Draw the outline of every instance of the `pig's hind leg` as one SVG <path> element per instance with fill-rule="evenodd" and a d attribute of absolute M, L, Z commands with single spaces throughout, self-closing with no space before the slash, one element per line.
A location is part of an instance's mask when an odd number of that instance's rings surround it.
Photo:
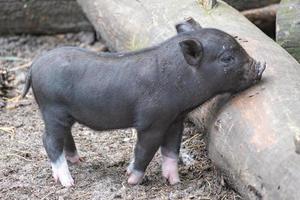
<path fill-rule="evenodd" d="M 72 163 L 76 164 L 80 163 L 84 161 L 83 158 L 80 157 L 77 151 L 77 150 L 74 139 L 72 135 L 71 131 L 70 129 L 65 132 L 64 145 L 64 152 L 67 160 Z"/>
<path fill-rule="evenodd" d="M 42 109 L 43 118 L 45 123 L 45 132 L 43 136 L 43 144 L 51 163 L 54 178 L 57 182 L 59 180 L 63 186 L 68 187 L 74 185 L 74 181 L 69 171 L 67 162 L 64 153 L 64 145 L 65 135 L 69 133 L 71 129 L 73 122 L 68 115 L 61 110 L 56 108 L 48 109 L 49 110 Z"/>
<path fill-rule="evenodd" d="M 162 173 L 163 177 L 167 179 L 170 184 L 173 185 L 180 182 L 180 180 L 178 172 L 178 158 L 180 147 L 182 137 L 183 127 L 183 120 L 181 119 L 172 123 L 168 129 L 165 135 L 163 142 L 161 146 L 162 162 Z"/>

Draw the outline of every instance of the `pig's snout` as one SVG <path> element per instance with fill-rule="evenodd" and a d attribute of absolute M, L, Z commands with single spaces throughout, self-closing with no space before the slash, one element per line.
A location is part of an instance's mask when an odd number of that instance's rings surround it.
<path fill-rule="evenodd" d="M 261 80 L 262 75 L 266 67 L 266 62 L 265 62 L 262 64 L 259 62 L 255 64 L 255 68 L 256 72 L 257 75 L 255 80 L 257 81 Z"/>
<path fill-rule="evenodd" d="M 241 80 L 240 85 L 235 91 L 237 92 L 243 90 L 260 81 L 263 73 L 266 68 L 266 64 L 265 62 L 261 63 L 262 62 L 257 62 L 253 59 L 251 59 L 250 58 L 249 63 L 247 63 L 244 69 L 246 68 L 245 73 L 244 71 L 243 77 L 239 80 Z"/>

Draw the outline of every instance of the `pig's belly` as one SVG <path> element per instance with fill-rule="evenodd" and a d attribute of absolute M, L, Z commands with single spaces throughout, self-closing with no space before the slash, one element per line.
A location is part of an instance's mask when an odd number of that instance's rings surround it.
<path fill-rule="evenodd" d="M 134 113 L 132 108 L 128 105 L 116 105 L 112 106 L 108 105 L 100 105 L 92 107 L 89 105 L 84 105 L 79 108 L 71 109 L 70 115 L 78 122 L 87 126 L 95 130 L 104 131 L 102 130 L 122 129 L 132 127 L 134 126 Z"/>

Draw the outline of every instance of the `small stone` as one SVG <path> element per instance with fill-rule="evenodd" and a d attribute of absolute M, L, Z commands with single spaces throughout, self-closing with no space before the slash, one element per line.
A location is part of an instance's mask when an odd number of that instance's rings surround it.
<path fill-rule="evenodd" d="M 300 154 L 300 133 L 296 133 L 294 137 L 295 151 L 297 154 Z"/>
<path fill-rule="evenodd" d="M 122 197 L 122 195 L 120 194 L 115 194 L 114 197 L 116 199 L 121 199 Z"/>
<path fill-rule="evenodd" d="M 90 45 L 94 43 L 96 41 L 95 34 L 94 32 L 81 32 L 78 34 L 78 38 L 80 42 L 86 44 Z"/>

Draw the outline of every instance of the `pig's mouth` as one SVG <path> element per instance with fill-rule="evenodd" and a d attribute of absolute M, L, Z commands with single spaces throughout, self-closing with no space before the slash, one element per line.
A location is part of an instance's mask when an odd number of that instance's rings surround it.
<path fill-rule="evenodd" d="M 251 67 L 248 67 L 248 73 L 247 73 L 243 76 L 248 80 L 248 84 L 254 84 L 260 81 L 262 77 L 262 75 L 266 67 L 266 63 L 264 62 L 265 63 L 258 62 L 253 59 L 251 59 L 250 63 L 247 65 Z"/>
<path fill-rule="evenodd" d="M 254 67 L 255 73 L 256 75 L 254 79 L 254 83 L 256 83 L 261 80 L 262 75 L 266 67 L 266 62 L 263 63 L 259 62 L 254 62 L 253 65 L 254 63 Z"/>
<path fill-rule="evenodd" d="M 234 92 L 238 92 L 243 90 L 255 84 L 261 80 L 262 76 L 263 73 L 266 67 L 266 63 L 257 62 L 253 59 L 251 59 L 250 63 L 247 63 L 245 67 L 245 68 L 249 69 L 244 74 L 240 80 L 240 84 L 239 88 Z"/>

